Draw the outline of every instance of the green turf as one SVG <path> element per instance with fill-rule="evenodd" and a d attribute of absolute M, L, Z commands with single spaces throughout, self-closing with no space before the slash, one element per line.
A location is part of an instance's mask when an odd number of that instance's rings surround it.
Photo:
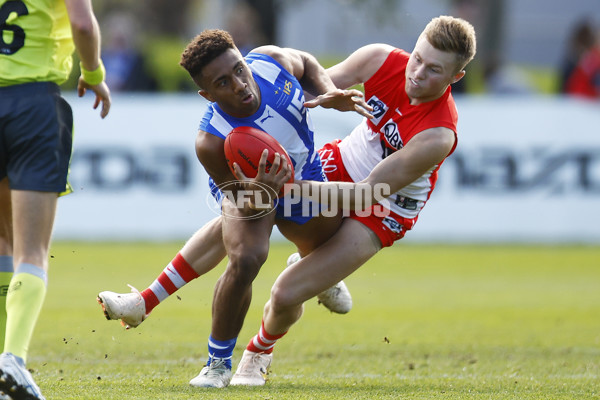
<path fill-rule="evenodd" d="M 177 251 L 182 243 L 150 244 L 96 244 L 71 242 L 53 244 L 48 296 L 31 345 L 28 366 L 48 399 L 529 399 L 600 399 L 600 247 L 466 246 L 434 246 L 401 244 L 382 252 L 347 280 L 354 299 L 354 309 L 346 316 L 331 314 L 313 301 L 308 302 L 304 317 L 277 346 L 269 382 L 262 388 L 231 387 L 223 390 L 192 389 L 187 382 L 198 373 L 206 357 L 206 341 L 210 326 L 210 307 L 213 285 L 223 268 L 191 283 L 158 307 L 141 327 L 126 332 L 118 323 L 105 320 L 94 298 L 100 290 L 128 291 L 127 282 L 144 290 Z M 237 362 L 247 341 L 258 329 L 262 309 L 271 285 L 292 249 L 289 245 L 276 244 L 254 287 L 254 299 L 234 355 Z"/>

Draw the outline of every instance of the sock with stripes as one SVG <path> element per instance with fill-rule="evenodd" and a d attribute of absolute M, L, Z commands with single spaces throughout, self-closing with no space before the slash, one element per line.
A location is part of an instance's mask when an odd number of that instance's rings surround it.
<path fill-rule="evenodd" d="M 22 263 L 16 269 L 10 284 L 6 300 L 7 322 L 4 352 L 10 352 L 26 361 L 29 344 L 39 315 L 45 298 L 47 287 L 47 274 L 43 269 L 31 264 Z"/>
<path fill-rule="evenodd" d="M 4 340 L 6 328 L 6 322 L 7 318 L 6 311 L 6 299 L 9 285 L 13 275 L 13 257 L 6 255 L 0 255 L 0 349 L 2 349 L 4 345 Z"/>
<path fill-rule="evenodd" d="M 225 359 L 225 364 L 230 370 L 232 367 L 232 362 L 231 362 L 233 351 L 237 341 L 237 337 L 229 340 L 221 341 L 215 339 L 211 336 L 209 336 L 208 345 L 209 359 L 208 357 L 207 366 L 211 363 L 213 359 Z"/>
<path fill-rule="evenodd" d="M 258 334 L 252 338 L 246 348 L 246 350 L 257 353 L 264 353 L 269 354 L 273 352 L 273 348 L 276 344 L 277 340 L 284 336 L 287 332 L 277 335 L 272 335 L 266 332 L 264 325 L 264 321 L 261 322 L 261 327 Z"/>
<path fill-rule="evenodd" d="M 150 313 L 154 307 L 188 283 L 199 276 L 196 272 L 179 252 L 175 257 L 165 268 L 157 278 L 148 288 L 141 292 L 141 296 L 144 298 L 146 307 L 146 314 Z"/>

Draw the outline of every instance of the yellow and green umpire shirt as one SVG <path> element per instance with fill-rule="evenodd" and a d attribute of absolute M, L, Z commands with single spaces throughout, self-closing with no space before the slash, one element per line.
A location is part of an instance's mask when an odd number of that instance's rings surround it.
<path fill-rule="evenodd" d="M 71 28 L 64 0 L 0 0 L 0 86 L 6 86 L 31 82 L 53 82 L 60 84 L 67 80 L 73 65 L 72 54 L 74 50 Z"/>

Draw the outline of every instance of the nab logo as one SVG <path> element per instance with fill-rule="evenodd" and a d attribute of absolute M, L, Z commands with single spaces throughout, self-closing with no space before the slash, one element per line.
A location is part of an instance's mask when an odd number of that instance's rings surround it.
<path fill-rule="evenodd" d="M 380 122 L 383 116 L 386 112 L 388 108 L 385 103 L 380 100 L 375 96 L 372 96 L 366 103 L 374 109 L 371 114 L 375 117 L 370 121 L 376 125 Z"/>

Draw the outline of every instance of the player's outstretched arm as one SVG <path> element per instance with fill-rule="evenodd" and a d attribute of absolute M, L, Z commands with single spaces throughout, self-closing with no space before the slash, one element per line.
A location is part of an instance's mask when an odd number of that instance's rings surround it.
<path fill-rule="evenodd" d="M 314 193 L 325 191 L 331 195 L 320 198 L 337 199 L 338 208 L 346 208 L 356 211 L 363 210 L 380 201 L 411 183 L 438 165 L 451 151 L 455 143 L 455 134 L 451 129 L 438 127 L 426 130 L 416 135 L 401 149 L 395 152 L 380 162 L 362 182 L 335 182 L 297 181 L 292 190 L 292 195 L 299 195 L 303 197 L 314 196 Z M 299 194 L 293 190 L 300 190 Z"/>
<path fill-rule="evenodd" d="M 326 70 L 334 84 L 337 88 L 344 89 L 367 82 L 383 64 L 394 47 L 384 44 L 371 44 L 362 47 L 356 50 L 344 60 Z"/>
<path fill-rule="evenodd" d="M 304 106 L 308 108 L 314 108 L 318 106 L 325 108 L 331 108 L 336 109 L 339 111 L 354 111 L 367 118 L 373 118 L 372 111 L 374 109 L 365 102 L 363 93 L 354 89 L 350 90 L 334 89 L 309 101 L 305 102 Z"/>
<path fill-rule="evenodd" d="M 100 55 L 101 42 L 100 31 L 97 20 L 93 12 L 92 5 L 90 0 L 65 0 L 65 2 L 71 26 L 75 47 L 80 59 L 81 76 L 80 76 L 77 89 L 79 97 L 83 96 L 87 89 L 92 90 L 96 96 L 93 108 L 96 109 L 102 102 L 101 115 L 102 119 L 107 116 L 109 112 L 111 104 L 110 90 L 104 81 L 105 76 L 105 72 Z"/>
<path fill-rule="evenodd" d="M 370 185 L 383 184 L 388 185 L 391 193 L 395 192 L 410 184 L 436 167 L 452 150 L 456 142 L 456 135 L 451 129 L 440 127 L 424 130 L 416 135 L 401 149 L 382 160 L 361 183 Z"/>
<path fill-rule="evenodd" d="M 372 44 L 360 48 L 354 52 L 347 58 L 338 64 L 326 70 L 327 73 L 338 90 L 332 90 L 313 99 L 304 103 L 305 107 L 312 108 L 319 106 L 326 108 L 333 108 L 343 111 L 355 111 L 367 118 L 374 118 L 370 113 L 374 110 L 364 100 L 362 92 L 355 90 L 344 90 L 356 85 L 364 83 L 379 69 L 389 54 L 393 49 L 393 47 L 385 44 Z"/>

